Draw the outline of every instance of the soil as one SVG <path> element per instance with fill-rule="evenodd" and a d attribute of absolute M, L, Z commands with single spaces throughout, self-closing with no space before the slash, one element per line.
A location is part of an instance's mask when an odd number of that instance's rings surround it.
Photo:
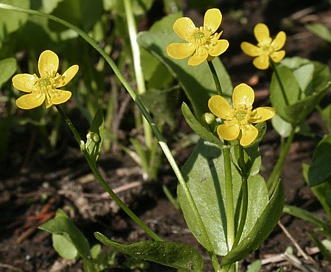
<path fill-rule="evenodd" d="M 82 271 L 82 261 L 66 261 L 60 258 L 52 247 L 51 236 L 47 233 L 36 229 L 37 224 L 52 217 L 58 208 L 64 209 L 88 238 L 91 244 L 97 243 L 92 232 L 99 231 L 117 241 L 127 243 L 149 239 L 104 193 L 102 188 L 90 173 L 88 166 L 74 142 L 67 140 L 55 152 L 46 154 L 41 152 L 35 129 L 29 126 L 15 127 L 11 129 L 10 152 L 6 162 L 1 164 L 0 201 L 0 271 Z M 271 33 L 276 33 L 282 28 L 288 36 L 285 48 L 288 56 L 299 56 L 319 61 L 331 67 L 331 52 L 330 44 L 308 31 L 303 24 L 310 22 L 321 22 L 331 29 L 331 11 L 329 2 L 313 0 L 263 1 L 252 1 L 221 1 L 219 7 L 223 14 L 223 37 L 230 40 L 231 45 L 226 54 L 222 55 L 222 60 L 232 78 L 234 85 L 243 82 L 251 84 L 257 92 L 257 105 L 268 105 L 268 88 L 270 73 L 258 71 L 252 66 L 251 60 L 240 51 L 240 42 L 244 40 L 253 42 L 252 29 L 256 23 L 265 22 L 270 28 Z M 192 245 L 200 251 L 206 260 L 205 271 L 212 271 L 207 254 L 194 238 L 187 227 L 180 211 L 176 210 L 163 193 L 161 185 L 165 185 L 175 194 L 177 179 L 164 159 L 157 182 L 146 183 L 143 179 L 141 170 L 129 156 L 114 147 L 111 153 L 101 154 L 98 166 L 109 185 L 116 190 L 125 203 L 164 240 L 182 242 Z M 296 267 L 294 262 L 287 259 L 282 255 L 288 247 L 293 247 L 294 255 L 303 263 L 307 263 L 317 271 L 331 271 L 331 269 L 318 252 L 312 252 L 316 249 L 306 233 L 313 233 L 313 225 L 284 214 L 280 221 L 296 242 L 314 261 L 307 260 L 298 254 L 297 248 L 280 227 L 276 227 L 270 236 L 257 251 L 252 253 L 240 263 L 240 271 L 246 271 L 249 264 L 258 259 L 264 260 L 262 271 L 275 271 L 279 268 L 288 271 L 314 271 Z M 307 122 L 317 137 L 297 136 L 291 148 L 282 174 L 286 203 L 300 207 L 326 218 L 323 210 L 302 177 L 302 163 L 309 163 L 317 143 L 327 131 L 318 113 L 312 113 Z M 278 157 L 280 146 L 280 138 L 270 127 L 261 145 L 263 164 L 262 176 L 268 177 Z M 182 165 L 192 151 L 192 146 L 184 147 L 172 142 L 171 147 L 174 151 L 177 162 Z M 183 134 L 191 133 L 179 111 L 177 124 L 178 130 Z M 187 5 L 186 13 L 194 18 L 201 19 L 201 13 Z M 151 263 L 148 271 L 175 271 Z M 131 132 L 119 127 L 118 133 L 126 140 Z M 120 264 L 125 264 L 128 258 L 119 254 L 117 259 Z M 63 126 L 64 139 L 70 139 L 69 131 Z M 321 102 L 325 104 L 330 102 L 330 94 Z M 111 271 L 131 271 L 122 267 Z M 72 117 L 79 116 L 72 112 Z"/>

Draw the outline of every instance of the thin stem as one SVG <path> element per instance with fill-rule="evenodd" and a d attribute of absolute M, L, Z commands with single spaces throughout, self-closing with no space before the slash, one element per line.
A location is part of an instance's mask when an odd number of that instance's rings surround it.
<path fill-rule="evenodd" d="M 141 66 L 141 57 L 140 50 L 139 46 L 137 42 L 137 31 L 133 12 L 132 7 L 132 0 L 124 0 L 125 11 L 130 40 L 131 46 L 135 73 L 137 84 L 137 90 L 139 95 L 146 93 L 146 88 L 143 73 Z M 145 141 L 146 147 L 150 150 L 152 147 L 152 132 L 151 128 L 145 118 L 143 120 L 143 125 Z"/>
<path fill-rule="evenodd" d="M 92 160 L 85 147 L 85 143 L 81 138 L 78 132 L 70 119 L 63 109 L 59 105 L 55 105 L 57 109 L 62 116 L 65 121 L 73 134 L 75 139 L 79 145 L 82 152 L 92 172 L 98 181 L 108 193 L 112 198 L 134 222 L 148 234 L 153 240 L 158 241 L 162 241 L 162 239 L 156 234 L 143 222 L 137 217 L 113 191 L 105 181 L 102 177 L 95 164 Z"/>
<path fill-rule="evenodd" d="M 273 170 L 268 179 L 267 184 L 269 192 L 269 196 L 270 195 L 272 194 L 274 190 L 281 173 L 281 170 L 294 138 L 295 134 L 295 128 L 292 128 L 291 132 L 284 145 L 282 145 L 281 150 L 280 156 Z"/>
<path fill-rule="evenodd" d="M 215 271 L 220 271 L 220 266 L 215 252 L 214 251 L 207 232 L 195 203 L 181 172 L 171 152 L 162 135 L 153 120 L 151 116 L 146 109 L 139 98 L 123 75 L 120 71 L 117 66 L 107 53 L 99 46 L 97 42 L 90 37 L 83 31 L 76 26 L 64 20 L 52 15 L 33 10 L 21 8 L 6 4 L 0 3 L 0 8 L 44 17 L 59 23 L 75 31 L 98 52 L 106 61 L 134 101 L 150 125 L 157 139 L 162 150 L 174 172 L 179 182 L 182 187 L 191 209 L 192 210 L 202 237 L 207 243 L 207 249 L 211 259 Z"/>
<path fill-rule="evenodd" d="M 249 173 L 246 168 L 246 167 L 244 159 L 244 151 L 243 147 L 239 144 L 239 165 L 241 169 L 241 175 L 242 181 L 241 190 L 242 194 L 241 205 L 241 213 L 239 225 L 236 234 L 235 240 L 233 246 L 233 247 L 237 246 L 240 240 L 246 221 L 247 214 L 248 208 L 248 184 L 247 184 Z"/>
<path fill-rule="evenodd" d="M 282 94 L 284 98 L 286 106 L 289 106 L 290 105 L 286 94 L 285 89 L 282 83 L 281 78 L 276 67 L 276 64 L 272 61 L 274 60 L 270 59 L 270 63 L 275 74 L 278 82 L 280 86 Z"/>
<path fill-rule="evenodd" d="M 223 92 L 222 91 L 221 85 L 218 77 L 217 74 L 216 70 L 212 62 L 213 61 L 207 61 L 208 64 L 212 74 L 216 87 L 217 93 L 222 96 Z"/>
<path fill-rule="evenodd" d="M 225 186 L 226 190 L 225 195 L 225 202 L 227 230 L 227 240 L 228 250 L 229 252 L 232 248 L 234 243 L 235 231 L 234 207 L 233 196 L 232 172 L 231 165 L 230 150 L 230 146 L 224 146 L 223 150 L 224 158 L 224 164 Z"/>

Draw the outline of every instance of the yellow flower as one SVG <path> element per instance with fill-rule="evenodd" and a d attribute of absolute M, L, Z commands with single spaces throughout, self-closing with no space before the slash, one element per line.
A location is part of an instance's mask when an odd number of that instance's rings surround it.
<path fill-rule="evenodd" d="M 252 109 L 252 105 L 254 101 L 254 90 L 246 84 L 242 83 L 235 87 L 234 89 L 232 98 L 233 108 L 229 104 L 226 99 L 219 95 L 215 95 L 210 98 L 208 104 L 210 110 L 213 114 L 222 119 L 223 123 L 217 127 L 217 132 L 219 136 L 225 140 L 231 141 L 232 140 L 239 139 L 242 146 L 248 146 L 258 137 L 258 129 L 251 123 L 260 123 L 272 118 L 275 113 L 274 109 L 270 107 L 259 107 L 253 110 Z"/>
<path fill-rule="evenodd" d="M 264 23 L 260 23 L 255 26 L 254 30 L 254 34 L 258 42 L 257 46 L 247 42 L 241 42 L 241 48 L 245 54 L 255 58 L 253 61 L 254 66 L 259 69 L 264 70 L 269 67 L 270 57 L 274 63 L 278 63 L 284 58 L 285 54 L 285 50 L 280 50 L 284 45 L 286 40 L 286 36 L 285 32 L 281 31 L 277 34 L 274 40 L 271 40 L 268 27 Z"/>
<path fill-rule="evenodd" d="M 16 102 L 17 107 L 24 109 L 30 109 L 39 107 L 45 100 L 46 108 L 63 103 L 70 99 L 71 95 L 71 91 L 61 90 L 58 89 L 68 84 L 78 71 L 78 65 L 74 65 L 69 68 L 61 75 L 57 72 L 59 64 L 59 58 L 55 53 L 49 50 L 41 52 L 38 62 L 38 69 L 41 77 L 40 78 L 35 74 L 17 74 L 12 79 L 13 86 L 19 90 L 28 93 L 18 98 Z"/>
<path fill-rule="evenodd" d="M 181 38 L 188 43 L 172 43 L 167 46 L 167 54 L 174 59 L 183 59 L 191 56 L 187 65 L 196 66 L 206 60 L 210 61 L 215 57 L 225 52 L 229 45 L 228 41 L 224 39 L 219 39 L 222 33 L 215 33 L 220 26 L 222 19 L 222 15 L 219 9 L 214 8 L 206 11 L 204 18 L 204 22 L 202 27 L 196 27 L 192 20 L 187 17 L 183 17 L 176 20 L 173 26 L 174 32 Z"/>

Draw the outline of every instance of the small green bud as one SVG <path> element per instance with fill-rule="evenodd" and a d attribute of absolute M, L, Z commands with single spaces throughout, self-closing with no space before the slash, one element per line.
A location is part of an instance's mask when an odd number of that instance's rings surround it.
<path fill-rule="evenodd" d="M 209 112 L 205 113 L 202 115 L 202 119 L 206 124 L 211 125 L 215 120 L 215 116 L 211 113 L 207 113 Z"/>

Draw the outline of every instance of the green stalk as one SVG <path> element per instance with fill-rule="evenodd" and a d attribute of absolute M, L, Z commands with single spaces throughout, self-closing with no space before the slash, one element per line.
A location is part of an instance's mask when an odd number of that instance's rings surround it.
<path fill-rule="evenodd" d="M 281 174 L 281 170 L 294 138 L 295 134 L 295 128 L 292 128 L 292 129 L 289 136 L 286 140 L 285 144 L 281 146 L 281 151 L 280 156 L 274 168 L 267 181 L 268 191 L 269 189 L 269 195 L 272 195 L 273 192 L 279 179 Z"/>
<path fill-rule="evenodd" d="M 239 166 L 241 169 L 241 174 L 242 182 L 241 189 L 242 193 L 241 206 L 241 213 L 239 225 L 237 230 L 233 247 L 237 246 L 240 240 L 246 221 L 247 214 L 248 208 L 248 184 L 247 184 L 249 173 L 246 168 L 245 162 L 244 159 L 244 151 L 243 147 L 239 144 L 239 158 L 238 163 L 239 161 Z"/>
<path fill-rule="evenodd" d="M 122 84 L 126 89 L 150 125 L 157 139 L 162 150 L 174 172 L 183 190 L 189 205 L 192 210 L 203 238 L 207 243 L 207 249 L 212 261 L 215 271 L 220 271 L 220 266 L 215 252 L 214 251 L 204 224 L 190 192 L 179 168 L 168 146 L 152 118 L 144 106 L 139 98 L 114 62 L 98 44 L 97 42 L 90 37 L 83 31 L 74 25 L 64 20 L 52 15 L 33 10 L 21 8 L 6 4 L 0 3 L 0 8 L 39 16 L 47 18 L 65 26 L 75 31 L 98 52 L 106 61 Z"/>
<path fill-rule="evenodd" d="M 226 217 L 227 229 L 226 227 L 227 233 L 227 240 L 228 250 L 229 252 L 232 248 L 234 243 L 235 233 L 235 228 L 234 209 L 233 194 L 232 173 L 231 164 L 230 151 L 230 147 L 228 146 L 224 146 L 223 150 L 224 158 L 224 164 L 225 186 L 226 190 L 225 195 L 225 201 Z"/>
<path fill-rule="evenodd" d="M 221 85 L 218 77 L 217 74 L 216 70 L 212 62 L 213 61 L 207 61 L 208 64 L 210 69 L 215 83 L 216 89 L 218 94 L 222 96 L 223 92 L 222 91 Z"/>
<path fill-rule="evenodd" d="M 290 105 L 286 94 L 285 89 L 282 83 L 281 78 L 276 67 L 276 64 L 274 63 L 272 59 L 270 59 L 270 63 L 274 72 L 275 72 L 276 77 L 279 84 L 281 88 L 281 91 L 285 101 L 287 107 L 288 106 Z"/>
<path fill-rule="evenodd" d="M 60 105 L 55 105 L 57 109 L 62 116 L 65 121 L 73 134 L 75 139 L 80 147 L 81 151 L 83 154 L 92 172 L 96 178 L 99 182 L 112 198 L 134 222 L 148 234 L 153 240 L 158 241 L 162 241 L 162 239 L 155 233 L 142 221 L 137 217 L 113 191 L 105 181 L 102 177 L 95 164 L 92 160 L 85 147 L 85 142 L 81 138 L 78 132 L 70 119 Z"/>
<path fill-rule="evenodd" d="M 145 94 L 146 90 L 145 83 L 142 69 L 141 68 L 141 57 L 140 50 L 139 46 L 137 42 L 137 31 L 136 27 L 135 20 L 132 8 L 132 0 L 124 0 L 125 11 L 127 22 L 130 40 L 134 67 L 137 84 L 137 90 L 139 95 Z M 152 150 L 152 131 L 150 126 L 145 118 L 143 120 L 143 125 L 145 141 L 146 146 L 148 150 Z"/>

